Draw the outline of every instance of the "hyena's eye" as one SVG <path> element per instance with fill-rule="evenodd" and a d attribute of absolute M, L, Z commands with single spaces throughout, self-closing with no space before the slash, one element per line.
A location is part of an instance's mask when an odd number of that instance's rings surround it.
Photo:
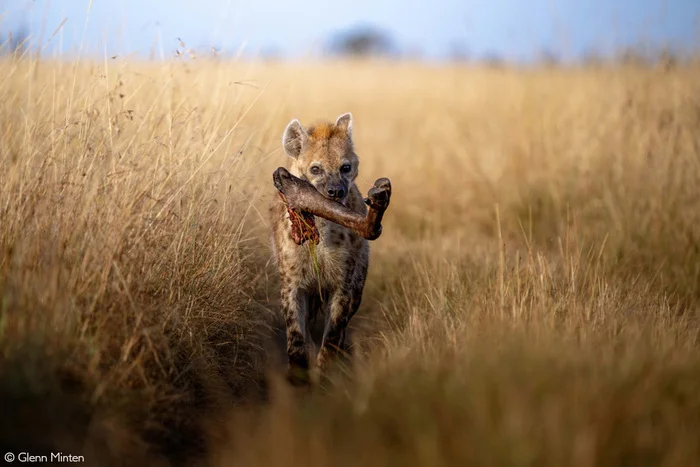
<path fill-rule="evenodd" d="M 342 173 L 347 173 L 351 172 L 352 168 L 353 167 L 349 164 L 345 164 L 341 166 L 340 171 Z"/>
<path fill-rule="evenodd" d="M 321 173 L 321 168 L 318 166 L 312 166 L 310 169 L 310 173 L 317 175 Z"/>

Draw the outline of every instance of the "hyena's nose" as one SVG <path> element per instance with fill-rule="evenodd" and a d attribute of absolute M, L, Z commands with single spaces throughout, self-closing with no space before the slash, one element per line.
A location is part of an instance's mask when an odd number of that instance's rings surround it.
<path fill-rule="evenodd" d="M 333 199 L 340 199 L 344 198 L 345 194 L 345 190 L 341 187 L 336 187 L 338 188 L 327 188 L 327 192 L 328 196 L 329 197 Z"/>

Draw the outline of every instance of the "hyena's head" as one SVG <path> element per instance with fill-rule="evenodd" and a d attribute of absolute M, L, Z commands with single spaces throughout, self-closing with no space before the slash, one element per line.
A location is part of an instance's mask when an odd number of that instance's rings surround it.
<path fill-rule="evenodd" d="M 358 173 L 358 158 L 353 149 L 352 132 L 352 116 L 349 112 L 340 116 L 334 124 L 322 123 L 307 129 L 296 119 L 292 120 L 286 127 L 283 137 L 283 146 L 286 154 L 294 160 L 289 171 L 298 177 L 308 180 L 315 188 L 325 196 L 342 203 L 346 200 L 350 189 Z"/>

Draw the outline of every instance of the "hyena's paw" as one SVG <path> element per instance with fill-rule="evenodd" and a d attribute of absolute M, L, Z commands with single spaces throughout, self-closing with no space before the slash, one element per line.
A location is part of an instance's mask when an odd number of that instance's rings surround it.
<path fill-rule="evenodd" d="M 316 361 L 316 366 L 318 370 L 321 374 L 325 372 L 334 356 L 335 352 L 331 352 L 327 347 L 323 347 L 319 350 Z"/>
<path fill-rule="evenodd" d="M 351 353 L 344 343 L 342 343 L 337 346 L 326 346 L 321 348 L 318 353 L 316 361 L 316 366 L 321 373 L 325 372 L 332 366 L 339 363 L 341 364 L 345 364 L 351 359 Z"/>
<path fill-rule="evenodd" d="M 389 178 L 381 178 L 376 180 L 373 187 L 369 190 L 367 199 L 365 199 L 365 203 L 371 207 L 378 210 L 385 210 L 389 206 L 391 194 L 391 184 Z"/>

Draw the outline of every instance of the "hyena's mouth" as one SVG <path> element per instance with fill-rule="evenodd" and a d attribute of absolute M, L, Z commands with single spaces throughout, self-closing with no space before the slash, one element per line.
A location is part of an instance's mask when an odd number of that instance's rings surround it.
<path fill-rule="evenodd" d="M 343 190 L 340 193 L 336 192 L 330 192 L 333 190 L 328 190 L 321 188 L 317 188 L 317 192 L 318 191 L 326 198 L 339 203 L 344 204 L 348 198 L 348 194 L 347 191 Z"/>
<path fill-rule="evenodd" d="M 341 198 L 337 197 L 333 197 L 326 195 L 325 197 L 332 201 L 334 201 L 340 204 L 345 205 L 346 205 L 348 198 L 349 197 L 345 196 Z"/>

